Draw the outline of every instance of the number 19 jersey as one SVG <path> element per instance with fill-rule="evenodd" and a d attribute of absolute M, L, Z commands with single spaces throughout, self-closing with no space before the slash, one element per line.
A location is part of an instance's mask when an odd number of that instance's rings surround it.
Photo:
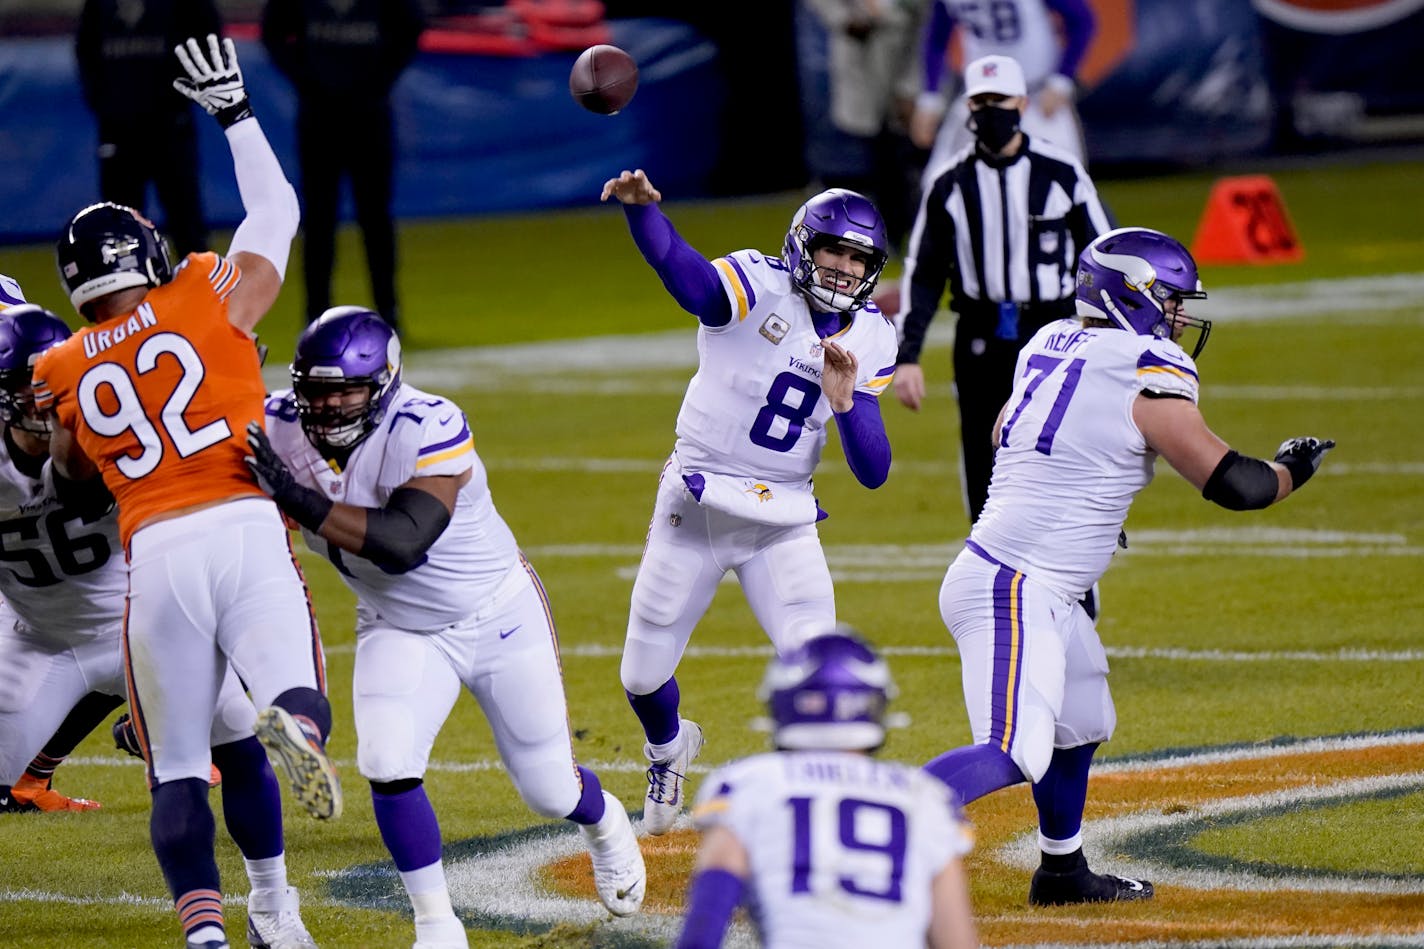
<path fill-rule="evenodd" d="M 157 515 L 210 501 L 245 495 L 264 496 L 243 459 L 247 455 L 246 424 L 262 418 L 265 389 L 253 341 L 228 320 L 226 299 L 242 277 L 237 267 L 219 255 L 191 253 L 177 269 L 171 282 L 150 290 L 133 313 L 82 328 L 69 339 L 42 354 L 33 372 L 37 406 L 52 409 L 100 470 L 119 507 L 119 532 L 126 547 L 136 527 Z"/>
<path fill-rule="evenodd" d="M 1133 405 L 1140 392 L 1198 401 L 1198 375 L 1193 361 L 1177 343 L 1107 327 L 1087 327 L 1071 318 L 1046 325 L 1020 350 L 1013 390 L 1006 407 L 986 505 L 969 538 L 991 556 L 1069 598 L 1080 598 L 1107 568 L 1133 498 L 1152 480 L 1156 456 L 1133 420 Z"/>
<path fill-rule="evenodd" d="M 790 482 L 808 481 L 820 459 L 832 410 L 820 387 L 824 356 L 809 307 L 780 259 L 744 249 L 713 261 L 732 305 L 732 320 L 724 326 L 698 328 L 699 367 L 689 385 L 676 422 L 676 453 L 685 469 Z M 872 303 L 863 308 L 852 312 L 850 323 L 830 338 L 854 354 L 859 365 L 855 388 L 879 396 L 892 379 L 898 343 L 894 327 Z"/>
<path fill-rule="evenodd" d="M 972 833 L 957 811 L 950 788 L 920 769 L 854 752 L 769 752 L 718 768 L 702 785 L 692 817 L 700 830 L 723 825 L 737 837 L 749 857 L 748 905 L 767 949 L 924 946 L 931 917 L 933 880 L 946 865 L 971 850 Z"/>

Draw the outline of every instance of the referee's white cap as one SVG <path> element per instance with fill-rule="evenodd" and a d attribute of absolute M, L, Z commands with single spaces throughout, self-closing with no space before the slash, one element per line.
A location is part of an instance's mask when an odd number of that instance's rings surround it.
<path fill-rule="evenodd" d="M 1020 65 L 1012 58 L 1001 55 L 989 55 L 973 61 L 965 70 L 966 96 L 970 97 L 987 93 L 1013 97 L 1022 97 L 1027 93 L 1024 75 Z"/>

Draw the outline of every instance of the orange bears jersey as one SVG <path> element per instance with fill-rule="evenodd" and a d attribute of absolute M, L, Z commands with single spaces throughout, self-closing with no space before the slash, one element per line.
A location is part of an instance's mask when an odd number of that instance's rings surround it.
<path fill-rule="evenodd" d="M 151 290 L 134 312 L 86 327 L 42 355 L 33 372 L 37 406 L 50 409 L 99 468 L 118 505 L 120 536 L 126 547 L 136 527 L 159 514 L 238 495 L 263 495 L 243 459 L 248 452 L 245 430 L 249 422 L 262 419 L 265 391 L 254 341 L 228 321 L 227 298 L 242 277 L 236 265 L 213 253 L 190 254 L 178 267 L 171 282 Z"/>

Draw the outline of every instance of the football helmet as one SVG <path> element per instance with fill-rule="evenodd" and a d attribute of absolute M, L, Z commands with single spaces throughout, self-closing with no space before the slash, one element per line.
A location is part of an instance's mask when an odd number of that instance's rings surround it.
<path fill-rule="evenodd" d="M 66 224 L 56 244 L 56 256 L 60 279 L 74 307 L 82 313 L 84 305 L 102 295 L 127 288 L 141 286 L 158 287 L 172 278 L 172 267 L 166 243 L 152 223 L 134 209 L 110 202 L 103 202 L 83 208 Z"/>
<path fill-rule="evenodd" d="M 836 311 L 851 311 L 859 309 L 869 300 L 889 257 L 889 243 L 883 219 L 871 200 L 857 192 L 838 188 L 825 191 L 809 199 L 796 211 L 785 240 L 782 257 L 790 271 L 793 285 L 822 305 Z M 870 258 L 858 288 L 850 293 L 823 286 L 813 257 L 816 249 L 837 244 L 853 246 L 865 252 Z"/>
<path fill-rule="evenodd" d="M 401 382 L 401 346 L 393 329 L 375 312 L 355 305 L 329 308 L 300 334 L 290 369 L 300 423 L 309 441 L 319 450 L 350 450 L 380 425 Z M 343 392 L 347 396 L 339 400 L 329 397 Z M 365 388 L 364 396 L 348 391 Z"/>
<path fill-rule="evenodd" d="M 1128 227 L 1105 232 L 1089 243 L 1080 256 L 1077 272 L 1076 309 L 1080 317 L 1104 319 L 1129 332 L 1177 341 L 1188 328 L 1201 332 L 1190 354 L 1195 359 L 1203 350 L 1212 322 L 1182 314 L 1173 316 L 1166 313 L 1165 304 L 1174 299 L 1180 304 L 1187 299 L 1206 299 L 1194 260 L 1186 247 L 1168 235 L 1148 228 Z"/>
<path fill-rule="evenodd" d="M 888 667 L 854 629 L 840 623 L 828 632 L 809 638 L 799 646 L 770 661 L 757 696 L 768 705 L 775 746 L 780 749 L 807 750 L 874 750 L 884 743 L 887 724 L 886 708 L 895 691 Z"/>
<path fill-rule="evenodd" d="M 20 285 L 12 278 L 4 274 L 0 274 L 0 310 L 19 305 L 27 302 Z"/>
<path fill-rule="evenodd" d="M 40 354 L 70 337 L 72 331 L 55 314 L 35 304 L 22 304 L 0 311 L 0 422 L 38 435 L 48 435 L 51 430 L 49 418 L 37 418 L 34 413 L 34 395 L 31 387 L 33 366 Z"/>

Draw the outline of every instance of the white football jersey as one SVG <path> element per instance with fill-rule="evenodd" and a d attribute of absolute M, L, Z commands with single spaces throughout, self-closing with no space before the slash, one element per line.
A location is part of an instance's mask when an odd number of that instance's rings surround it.
<path fill-rule="evenodd" d="M 820 459 L 832 411 L 819 386 L 824 357 L 806 300 L 793 286 L 782 259 L 744 249 L 714 261 L 732 306 L 733 320 L 721 327 L 698 326 L 699 368 L 689 385 L 676 422 L 676 453 L 684 469 L 789 482 L 808 481 Z M 898 347 L 896 330 L 872 302 L 853 313 L 850 324 L 830 338 L 854 354 L 858 361 L 857 390 L 880 395 L 892 379 Z"/>
<path fill-rule="evenodd" d="M 114 510 L 88 521 L 61 506 L 54 493 L 51 463 L 45 459 L 39 478 L 32 477 L 15 466 L 7 440 L 0 436 L 0 592 L 23 624 L 57 643 L 76 644 L 111 630 L 122 619 L 127 588 L 127 568 Z"/>
<path fill-rule="evenodd" d="M 960 33 L 964 62 L 969 63 L 988 55 L 1005 55 L 1017 61 L 1023 72 L 1028 89 L 1032 91 L 1049 76 L 1057 72 L 1062 58 L 1062 51 L 1049 10 L 1042 0 L 940 0 L 954 18 L 963 28 Z"/>
<path fill-rule="evenodd" d="M 294 394 L 284 389 L 269 397 L 266 408 L 267 431 L 273 447 L 300 482 L 341 503 L 371 508 L 384 506 L 396 489 L 415 477 L 473 474 L 458 494 L 452 519 L 418 566 L 405 573 L 392 574 L 353 553 L 339 549 L 308 529 L 301 530 L 310 549 L 329 558 L 357 597 L 360 608 L 373 611 L 390 624 L 408 630 L 440 630 L 472 615 L 519 559 L 515 538 L 493 505 L 485 468 L 475 451 L 466 416 L 453 402 L 402 384 L 379 427 L 357 446 L 342 470 L 323 458 L 307 439 L 299 424 Z"/>
<path fill-rule="evenodd" d="M 737 837 L 749 856 L 748 905 L 767 949 L 896 946 L 924 946 L 931 916 L 933 880 L 950 861 L 970 851 L 973 834 L 956 809 L 951 789 L 921 769 L 852 752 L 770 752 L 733 762 L 712 773 L 700 788 L 693 816 L 699 830 L 724 825 Z"/>
<path fill-rule="evenodd" d="M 1078 598 L 1106 571 L 1134 496 L 1152 480 L 1156 456 L 1133 421 L 1132 404 L 1143 389 L 1197 401 L 1199 382 L 1194 362 L 1177 343 L 1112 328 L 1084 327 L 1077 319 L 1066 319 L 1046 325 L 1020 350 L 1013 391 L 1008 401 L 986 506 L 969 538 L 990 555 L 1067 597 Z"/>

